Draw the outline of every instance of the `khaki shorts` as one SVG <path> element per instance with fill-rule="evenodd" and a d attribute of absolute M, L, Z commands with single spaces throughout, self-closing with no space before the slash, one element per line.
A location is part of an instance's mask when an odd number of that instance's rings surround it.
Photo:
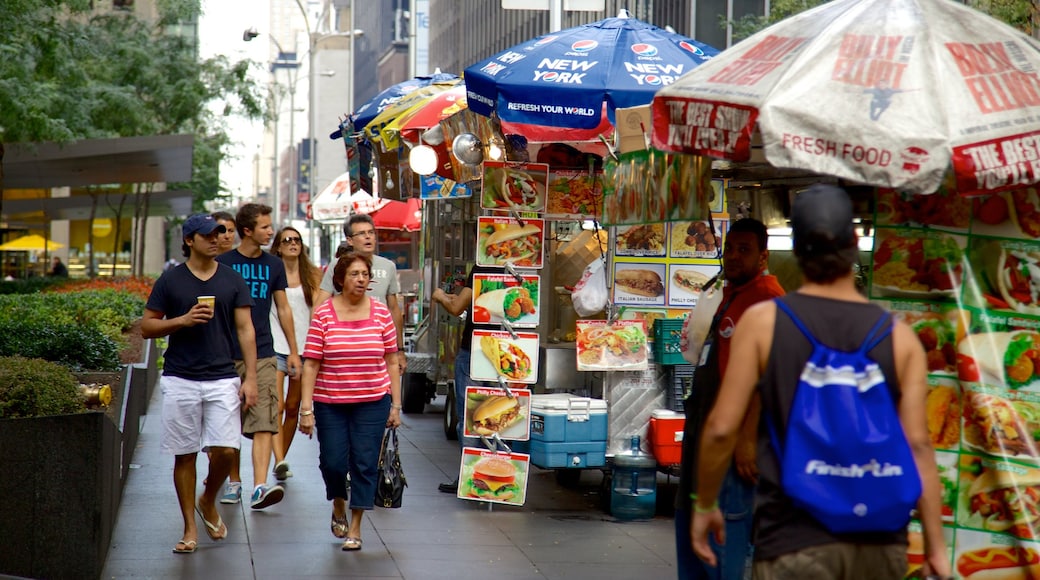
<path fill-rule="evenodd" d="M 275 357 L 257 359 L 257 377 L 258 397 L 257 404 L 247 409 L 243 409 L 241 422 L 243 435 L 250 439 L 254 433 L 263 432 L 278 433 L 279 429 L 276 359 Z M 245 361 L 236 360 L 235 364 L 236 370 L 244 381 Z"/>
<path fill-rule="evenodd" d="M 902 580 L 907 572 L 906 546 L 901 544 L 859 544 L 840 542 L 810 547 L 766 561 L 755 561 L 753 569 L 753 580 Z"/>

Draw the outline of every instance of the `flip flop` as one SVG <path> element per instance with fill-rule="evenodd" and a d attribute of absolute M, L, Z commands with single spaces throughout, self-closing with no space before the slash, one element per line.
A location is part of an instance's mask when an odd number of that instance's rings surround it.
<path fill-rule="evenodd" d="M 361 538 L 348 537 L 344 542 L 341 549 L 344 551 L 356 551 L 361 550 L 362 544 Z"/>
<path fill-rule="evenodd" d="M 341 518 L 337 518 L 333 512 L 330 525 L 331 530 L 334 536 L 341 539 L 346 538 L 349 532 L 349 528 L 346 514 Z"/>
<path fill-rule="evenodd" d="M 197 513 L 204 523 L 207 529 L 207 533 L 215 542 L 226 538 L 228 531 L 220 516 L 218 514 L 218 519 L 216 524 L 213 524 L 206 520 L 199 506 L 195 506 L 196 513 Z"/>
<path fill-rule="evenodd" d="M 193 540 L 189 541 L 182 541 L 184 540 L 178 542 L 174 549 L 172 551 L 173 553 L 182 554 L 187 554 L 194 553 L 197 548 L 197 541 Z"/>

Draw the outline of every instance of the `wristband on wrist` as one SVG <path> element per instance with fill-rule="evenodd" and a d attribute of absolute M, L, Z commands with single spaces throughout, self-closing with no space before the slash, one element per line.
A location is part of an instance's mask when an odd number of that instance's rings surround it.
<path fill-rule="evenodd" d="M 397 410 L 401 410 L 403 409 L 403 405 L 399 404 L 391 404 L 391 408 Z"/>
<path fill-rule="evenodd" d="M 313 410 L 308 410 L 306 411 L 301 411 L 299 412 L 299 416 L 303 417 L 308 416 L 312 416 L 313 414 Z"/>
<path fill-rule="evenodd" d="M 700 507 L 697 502 L 697 498 L 695 494 L 691 494 L 691 498 L 693 501 L 693 509 L 695 513 L 700 514 L 707 514 L 716 511 L 719 507 L 718 501 L 716 500 L 709 506 L 705 508 Z"/>

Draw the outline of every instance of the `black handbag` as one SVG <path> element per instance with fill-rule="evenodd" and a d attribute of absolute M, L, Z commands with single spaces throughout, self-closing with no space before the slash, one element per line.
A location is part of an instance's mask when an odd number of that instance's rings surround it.
<path fill-rule="evenodd" d="M 402 504 L 403 492 L 407 484 L 401 464 L 398 439 L 396 428 L 389 428 L 385 431 L 382 443 L 377 474 L 377 485 L 374 502 L 376 506 L 386 508 L 400 508 Z"/>

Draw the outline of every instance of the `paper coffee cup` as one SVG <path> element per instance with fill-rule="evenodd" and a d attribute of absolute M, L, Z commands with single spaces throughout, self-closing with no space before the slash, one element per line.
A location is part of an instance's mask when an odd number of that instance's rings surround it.
<path fill-rule="evenodd" d="M 209 295 L 211 296 L 198 296 L 197 299 L 198 303 L 207 305 L 211 308 L 215 308 L 215 296 Z"/>

